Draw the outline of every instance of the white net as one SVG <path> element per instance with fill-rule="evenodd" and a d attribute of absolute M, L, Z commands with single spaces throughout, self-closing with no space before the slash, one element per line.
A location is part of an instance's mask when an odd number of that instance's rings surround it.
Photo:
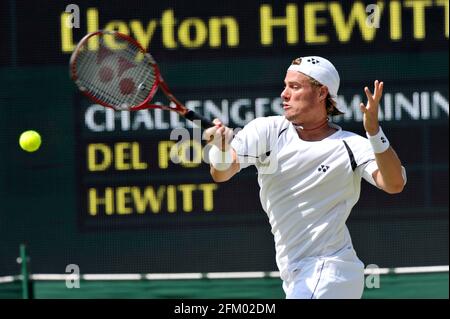
<path fill-rule="evenodd" d="M 90 37 L 83 43 L 75 60 L 76 66 L 76 74 L 77 78 L 76 82 L 80 89 L 88 93 L 104 103 L 119 110 L 125 110 L 140 104 L 148 97 L 156 79 L 155 70 L 152 63 L 154 63 L 152 57 L 144 52 L 137 46 L 133 43 L 128 41 L 113 33 L 109 34 L 100 34 Z"/>

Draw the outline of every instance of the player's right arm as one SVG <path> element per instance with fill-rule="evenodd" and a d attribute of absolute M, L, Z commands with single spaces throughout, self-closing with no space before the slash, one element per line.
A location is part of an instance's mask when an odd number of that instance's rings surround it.
<path fill-rule="evenodd" d="M 232 161 L 230 167 L 225 170 L 219 170 L 215 168 L 211 163 L 210 166 L 210 173 L 212 177 L 215 182 L 223 182 L 227 181 L 240 171 L 240 165 L 238 161 L 237 155 L 235 150 L 231 147 L 230 142 L 233 137 L 233 131 L 229 128 L 223 125 L 221 121 L 216 118 L 213 122 L 215 126 L 207 129 L 204 133 L 205 138 L 211 143 L 218 147 L 221 151 L 229 151 L 232 157 Z"/>

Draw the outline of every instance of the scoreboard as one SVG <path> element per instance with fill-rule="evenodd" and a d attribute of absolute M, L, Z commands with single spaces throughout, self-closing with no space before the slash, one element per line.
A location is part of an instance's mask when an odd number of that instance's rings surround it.
<path fill-rule="evenodd" d="M 73 48 L 85 33 L 101 29 L 116 30 L 133 36 L 148 48 L 160 65 L 163 76 L 179 101 L 210 119 L 219 118 L 231 128 L 241 128 L 253 118 L 282 114 L 280 94 L 286 69 L 295 57 L 320 54 L 333 62 L 340 74 L 339 107 L 345 114 L 332 120 L 345 129 L 364 135 L 359 103 L 366 101 L 363 89 L 377 79 L 385 81 L 385 89 L 380 108 L 380 122 L 408 172 L 408 183 L 403 193 L 395 196 L 385 194 L 364 182 L 361 197 L 348 222 L 356 250 L 364 263 L 385 267 L 448 264 L 448 0 L 344 1 L 281 1 L 274 3 L 263 1 L 172 1 L 155 3 L 147 1 L 38 1 L 5 1 L 0 4 L 0 33 L 5 40 L 0 51 L 0 124 L 3 130 L 0 174 L 1 218 L 0 275 L 15 273 L 16 246 L 28 241 L 34 273 L 63 273 L 67 264 L 78 264 L 82 272 L 184 272 L 276 270 L 273 241 L 267 218 L 260 205 L 256 169 L 247 167 L 227 183 L 214 183 L 209 174 L 209 166 L 202 161 L 204 146 L 200 131 L 174 113 L 157 110 L 144 110 L 136 112 L 116 112 L 92 103 L 79 94 L 68 76 L 68 61 Z M 26 129 L 35 129 L 43 135 L 43 146 L 38 152 L 30 154 L 20 151 L 16 145 L 19 134 Z M 162 94 L 155 97 L 158 102 L 167 103 Z"/>

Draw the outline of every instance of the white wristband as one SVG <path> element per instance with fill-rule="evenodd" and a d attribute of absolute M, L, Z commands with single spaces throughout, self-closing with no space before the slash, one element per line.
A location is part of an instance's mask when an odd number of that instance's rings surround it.
<path fill-rule="evenodd" d="M 386 151 L 390 146 L 390 144 L 381 127 L 379 127 L 379 130 L 377 134 L 373 136 L 370 136 L 366 131 L 366 134 L 371 144 L 374 153 L 382 153 Z"/>
<path fill-rule="evenodd" d="M 212 145 L 209 151 L 209 160 L 212 166 L 216 169 L 220 171 L 223 171 L 228 169 L 231 165 L 233 161 L 233 158 L 230 150 L 228 148 L 228 150 L 224 152 L 220 150 L 217 146 L 213 145 Z"/>

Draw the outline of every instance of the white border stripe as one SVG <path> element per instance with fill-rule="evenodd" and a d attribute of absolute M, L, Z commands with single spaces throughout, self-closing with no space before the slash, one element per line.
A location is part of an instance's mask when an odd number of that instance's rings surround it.
<path fill-rule="evenodd" d="M 35 280 L 50 281 L 54 280 L 58 281 L 63 280 L 79 280 L 80 278 L 80 276 L 79 275 L 71 274 L 32 274 L 31 276 L 30 274 L 30 279 Z"/>
<path fill-rule="evenodd" d="M 165 280 L 188 279 L 201 279 L 205 278 L 212 279 L 267 278 L 279 278 L 281 274 L 277 271 L 267 272 L 257 271 L 259 272 L 221 272 L 199 273 L 160 273 L 138 274 L 87 274 L 81 275 L 81 279 L 88 280 L 108 281 L 109 280 Z M 449 272 L 449 265 L 444 265 L 440 266 L 410 267 L 384 268 L 368 268 L 364 270 L 365 275 L 403 274 L 426 273 Z M 30 279 L 38 281 L 62 280 L 76 280 L 80 278 L 80 275 L 70 274 L 31 274 Z M 17 280 L 21 280 L 22 275 L 14 276 L 0 276 L 0 283 L 12 282 Z"/>
<path fill-rule="evenodd" d="M 86 275 L 82 275 L 82 279 L 87 280 L 142 280 L 143 276 L 140 274 L 84 274 Z"/>
<path fill-rule="evenodd" d="M 0 283 L 4 283 L 13 282 L 17 280 L 22 279 L 18 276 L 2 276 L 4 277 L 0 277 Z"/>
<path fill-rule="evenodd" d="M 388 268 L 368 268 L 364 269 L 364 274 L 367 275 L 383 275 L 391 273 L 391 270 Z"/>
<path fill-rule="evenodd" d="M 217 272 L 213 273 L 207 273 L 205 278 L 214 279 L 243 278 L 262 278 L 266 277 L 266 273 L 264 272 Z"/>
<path fill-rule="evenodd" d="M 280 272 L 278 271 L 272 271 L 274 272 L 269 272 L 268 276 L 271 278 L 279 278 L 280 276 Z"/>
<path fill-rule="evenodd" d="M 449 267 L 448 265 L 446 266 L 439 266 L 419 267 L 404 267 L 394 268 L 393 272 L 398 274 L 415 273 L 422 273 L 443 272 L 449 272 Z"/>
<path fill-rule="evenodd" d="M 201 279 L 204 277 L 203 274 L 199 273 L 176 273 L 172 274 L 162 273 L 158 274 L 154 273 L 156 274 L 147 274 L 146 273 L 145 278 L 149 280 L 168 280 L 189 279 Z"/>

